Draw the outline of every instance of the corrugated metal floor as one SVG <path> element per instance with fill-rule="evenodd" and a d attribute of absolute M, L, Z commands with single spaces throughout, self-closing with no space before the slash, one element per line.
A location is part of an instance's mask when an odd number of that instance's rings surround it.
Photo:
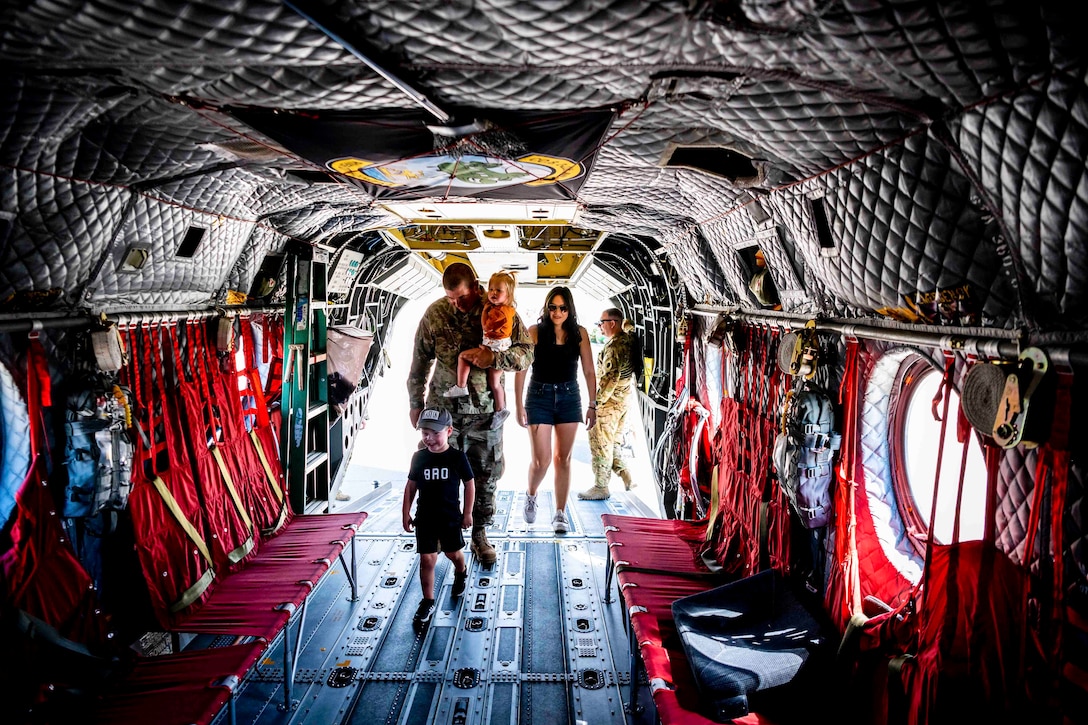
<path fill-rule="evenodd" d="M 238 723 L 350 723 L 364 725 L 422 724 L 551 725 L 558 723 L 652 723 L 655 716 L 647 690 L 638 699 L 647 709 L 631 717 L 622 706 L 629 699 L 630 663 L 619 603 L 604 604 L 605 544 L 599 514 L 652 515 L 640 500 L 621 491 L 605 502 L 573 501 L 568 507 L 572 532 L 560 538 L 551 532 L 552 493 L 542 489 L 540 514 L 535 525 L 526 525 L 522 515 L 524 492 L 499 490 L 495 522 L 488 535 L 499 551 L 498 563 L 490 569 L 481 568 L 471 555 L 469 586 L 460 601 L 451 601 L 452 566 L 441 556 L 435 578 L 439 607 L 430 628 L 419 637 L 410 624 L 421 597 L 413 535 L 401 531 L 400 510 L 403 487 L 385 486 L 363 508 L 371 514 L 357 539 L 360 601 L 350 602 L 350 588 L 341 567 L 335 565 L 308 601 L 292 699 L 296 708 L 283 712 L 283 637 L 269 648 L 266 658 L 240 688 L 235 710 Z"/>

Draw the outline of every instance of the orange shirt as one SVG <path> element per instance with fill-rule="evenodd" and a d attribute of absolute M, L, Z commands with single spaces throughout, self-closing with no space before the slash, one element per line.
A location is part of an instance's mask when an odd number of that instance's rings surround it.
<path fill-rule="evenodd" d="M 482 316 L 483 335 L 490 339 L 497 340 L 511 337 L 513 330 L 513 321 L 517 311 L 511 305 L 503 305 L 497 306 L 485 301 Z"/>

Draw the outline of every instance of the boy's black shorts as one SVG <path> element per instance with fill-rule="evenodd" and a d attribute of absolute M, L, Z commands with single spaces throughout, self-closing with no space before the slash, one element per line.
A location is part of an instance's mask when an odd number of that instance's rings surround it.
<path fill-rule="evenodd" d="M 465 543 L 459 521 L 451 523 L 447 522 L 441 522 L 437 523 L 421 521 L 415 523 L 415 533 L 417 545 L 417 553 L 422 554 L 436 553 L 440 551 L 451 553 L 464 549 Z"/>

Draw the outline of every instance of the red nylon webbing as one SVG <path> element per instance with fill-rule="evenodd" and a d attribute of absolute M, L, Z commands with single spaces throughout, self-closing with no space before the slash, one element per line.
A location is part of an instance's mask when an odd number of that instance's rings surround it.
<path fill-rule="evenodd" d="M 196 546 L 154 482 L 157 478 L 177 507 L 179 513 L 201 540 L 207 540 L 205 518 L 189 468 L 177 464 L 187 456 L 178 436 L 178 424 L 174 409 L 165 394 L 161 328 L 144 325 L 133 332 L 134 344 L 133 377 L 136 384 L 131 387 L 143 396 L 140 405 L 151 445 L 149 450 L 145 441 L 137 439 L 135 459 L 144 463 L 133 467 L 134 483 L 129 501 L 135 536 L 135 547 L 141 563 L 154 611 L 165 628 L 177 617 L 170 609 L 191 601 L 190 607 L 207 598 L 213 585 L 207 584 L 211 565 Z M 161 456 L 153 452 L 161 449 Z"/>
<path fill-rule="evenodd" d="M 257 531 L 261 532 L 275 528 L 285 507 L 268 484 L 268 476 L 254 446 L 254 441 L 246 431 L 239 384 L 248 378 L 238 373 L 234 356 L 227 357 L 222 367 L 213 363 L 216 354 L 205 338 L 205 374 L 216 401 L 217 420 L 221 440 L 219 447 L 226 461 L 228 469 Z M 274 467 L 275 455 L 270 459 L 265 455 L 269 465 Z M 258 441 L 262 431 L 258 428 Z M 243 325 L 243 334 L 247 328 Z"/>
<path fill-rule="evenodd" d="M 843 428 L 839 464 L 835 469 L 836 479 L 833 495 L 834 515 L 834 560 L 837 565 L 831 567 L 825 599 L 826 607 L 841 630 L 854 613 L 860 612 L 861 606 L 860 576 L 856 534 L 858 511 L 858 499 L 865 496 L 856 462 L 859 458 L 860 437 L 858 433 L 861 413 L 860 405 L 862 378 L 860 371 L 860 344 L 855 338 L 847 341 L 843 375 L 839 391 L 839 401 L 842 407 Z"/>
<path fill-rule="evenodd" d="M 291 518 L 291 511 L 288 505 L 278 447 L 268 414 L 266 399 L 261 384 L 255 360 L 255 348 L 253 344 L 253 326 L 249 318 L 242 318 L 241 325 L 243 343 L 245 354 L 245 369 L 240 373 L 234 373 L 230 378 L 246 382 L 253 401 L 255 417 L 251 434 L 247 436 L 240 427 L 236 433 L 247 438 L 241 445 L 255 476 L 251 488 L 255 520 L 261 532 L 271 532 Z M 244 413 L 239 404 L 238 413 Z M 271 471 L 265 471 L 265 463 Z M 260 446 L 259 452 L 254 446 Z"/>
<path fill-rule="evenodd" d="M 1051 537 L 1055 565 L 1054 569 L 1052 618 L 1056 622 L 1064 622 L 1065 614 L 1064 598 L 1065 520 L 1070 462 L 1069 438 L 1072 402 L 1073 369 L 1062 364 L 1057 371 L 1058 386 L 1056 391 L 1054 417 L 1047 446 L 1053 451 L 1053 482 L 1052 486 Z M 1058 625 L 1049 655 L 1057 662 L 1062 655 L 1062 627 Z"/>
<path fill-rule="evenodd" d="M 183 437 L 188 449 L 188 460 L 193 470 L 207 521 L 215 535 L 209 542 L 216 571 L 222 573 L 237 567 L 256 550 L 256 534 L 241 516 L 246 503 L 243 499 L 241 508 L 235 503 L 210 446 L 225 446 L 226 427 L 223 420 L 222 399 L 208 375 L 205 364 L 208 355 L 215 352 L 208 349 L 203 331 L 204 323 L 190 321 L 185 328 L 188 359 L 181 362 L 188 364 L 192 377 L 191 381 L 184 375 L 179 375 L 176 402 L 182 419 L 187 422 Z M 172 328 L 170 337 L 175 356 L 180 360 L 181 349 L 177 334 Z M 238 486 L 231 476 L 236 492 Z"/>
<path fill-rule="evenodd" d="M 930 570 L 929 562 L 935 541 L 935 526 L 939 500 L 940 483 L 950 402 L 955 366 L 955 357 L 950 353 L 946 353 L 946 364 L 945 371 L 940 384 L 932 402 L 932 411 L 934 418 L 941 420 L 939 439 L 937 443 L 937 455 L 935 469 L 931 508 L 927 536 L 927 540 L 921 588 L 924 596 L 927 590 L 928 579 Z M 939 402 L 944 404 L 942 414 L 938 417 L 937 410 Z"/>
<path fill-rule="evenodd" d="M 659 688 L 653 692 L 653 698 L 662 725 L 716 725 L 717 721 L 709 719 L 699 712 L 700 705 L 696 686 L 689 676 L 675 678 L 673 682 L 674 688 Z M 774 722 L 755 713 L 750 713 L 742 717 L 735 718 L 729 721 L 735 725 L 774 725 Z M 679 671 L 690 669 L 682 652 L 669 650 L 668 656 L 673 663 L 674 670 Z"/>
<path fill-rule="evenodd" d="M 31 461 L 27 475 L 16 495 L 16 503 L 9 530 L 10 546 L 0 557 L 0 589 L 8 606 L 22 610 L 50 624 L 66 637 L 94 646 L 105 642 L 106 619 L 97 611 L 92 580 L 75 557 L 57 518 L 55 504 L 46 487 L 44 411 L 40 408 L 42 401 L 51 399 L 49 389 L 51 384 L 44 351 L 37 339 L 32 338 L 27 352 L 26 400 L 31 436 Z"/>
<path fill-rule="evenodd" d="M 735 405 L 736 419 L 723 418 L 723 446 L 723 464 L 719 474 L 720 513 L 721 525 L 715 544 L 716 559 L 734 573 L 746 577 L 759 571 L 761 532 L 761 513 L 770 474 L 771 457 L 777 425 L 776 408 L 779 404 L 781 375 L 771 352 L 776 333 L 768 329 L 745 324 L 736 326 L 734 337 L 740 375 Z M 767 505 L 768 527 L 767 552 L 772 568 L 781 569 L 787 566 L 789 554 L 789 512 L 780 489 L 775 487 Z"/>
<path fill-rule="evenodd" d="M 267 400 L 278 400 L 281 396 L 283 380 L 283 342 L 285 332 L 283 318 L 265 315 L 263 323 L 263 333 L 262 337 L 265 351 L 265 360 L 271 360 L 265 386 L 265 396 Z"/>
<path fill-rule="evenodd" d="M 253 413 L 257 418 L 257 426 L 269 426 L 269 421 L 266 400 L 257 365 L 256 358 L 254 325 L 251 319 L 244 316 L 241 320 L 241 337 L 244 354 L 244 370 L 241 377 L 245 378 L 250 397 L 254 398 Z"/>
<path fill-rule="evenodd" d="M 367 512 L 356 512 L 354 513 L 301 515 L 292 520 L 291 525 L 280 534 L 273 538 L 270 542 L 289 541 L 301 537 L 305 538 L 319 532 L 332 532 L 328 540 L 336 539 L 348 542 L 353 534 L 352 530 L 344 527 L 361 525 L 367 517 Z"/>
<path fill-rule="evenodd" d="M 1027 618 L 1024 607 L 1027 576 L 1023 569 L 984 541 L 971 541 L 952 546 L 934 545 L 929 560 L 928 586 L 918 618 L 921 624 L 917 653 L 903 668 L 904 683 L 909 696 L 908 722 L 917 724 L 969 712 L 981 722 L 1004 719 L 1012 712 L 1022 708 L 1025 693 L 1019 665 L 1024 660 L 1024 628 Z"/>

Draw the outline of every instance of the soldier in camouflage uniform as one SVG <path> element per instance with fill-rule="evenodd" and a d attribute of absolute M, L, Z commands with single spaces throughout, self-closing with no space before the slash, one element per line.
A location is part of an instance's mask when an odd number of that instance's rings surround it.
<path fill-rule="evenodd" d="M 630 490 L 633 484 L 630 473 L 622 457 L 615 455 L 615 445 L 618 437 L 622 436 L 630 394 L 634 386 L 634 372 L 631 361 L 632 335 L 622 329 L 623 320 L 621 311 L 615 307 L 604 311 L 598 325 L 607 341 L 598 355 L 597 366 L 598 375 L 597 390 L 597 424 L 588 431 L 595 480 L 594 487 L 579 493 L 579 500 L 603 500 L 610 497 L 609 484 L 613 471 L 623 480 L 626 489 Z"/>
<path fill-rule="evenodd" d="M 492 565 L 496 559 L 495 549 L 487 540 L 485 529 L 492 521 L 497 483 L 504 471 L 502 428 L 491 429 L 494 407 L 484 368 L 493 367 L 503 370 L 518 371 L 527 369 L 533 360 L 533 346 L 525 328 L 516 316 L 509 350 L 498 353 L 481 346 L 483 335 L 481 319 L 484 294 L 471 267 L 460 262 L 448 266 L 443 275 L 444 298 L 432 303 L 425 312 L 416 332 L 411 370 L 407 381 L 411 422 L 414 428 L 424 407 L 448 410 L 452 414 L 454 431 L 449 443 L 466 453 L 476 481 L 471 550 L 483 565 Z M 468 396 L 447 399 L 442 394 L 456 383 L 458 355 L 464 350 L 472 351 L 470 361 L 473 365 L 468 381 Z"/>

